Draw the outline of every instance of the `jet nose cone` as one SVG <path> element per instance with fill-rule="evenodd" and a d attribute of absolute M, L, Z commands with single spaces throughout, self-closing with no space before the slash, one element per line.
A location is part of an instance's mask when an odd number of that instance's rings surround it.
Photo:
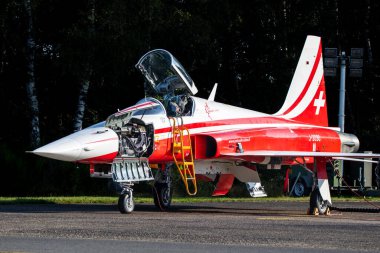
<path fill-rule="evenodd" d="M 98 127 L 96 126 L 87 128 L 69 135 L 63 138 L 32 151 L 31 153 L 45 157 L 63 161 L 80 162 L 84 163 L 97 162 L 111 162 L 118 153 L 119 142 L 118 135 L 111 129 L 104 127 Z"/>
<path fill-rule="evenodd" d="M 82 151 L 80 143 L 70 138 L 66 137 L 41 147 L 31 152 L 37 155 L 49 158 L 65 161 L 76 161 L 80 155 Z"/>

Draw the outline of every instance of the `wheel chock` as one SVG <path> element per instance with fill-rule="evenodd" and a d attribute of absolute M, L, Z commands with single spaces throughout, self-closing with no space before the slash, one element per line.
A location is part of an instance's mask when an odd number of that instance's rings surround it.
<path fill-rule="evenodd" d="M 319 214 L 318 208 L 315 207 L 311 213 L 310 208 L 307 209 L 307 215 L 311 215 L 318 216 Z M 331 215 L 331 209 L 328 207 L 325 213 L 324 214 L 324 215 L 329 216 Z"/>
<path fill-rule="evenodd" d="M 307 210 L 307 215 L 311 215 L 318 216 L 319 214 L 318 208 L 315 207 L 312 212 L 309 207 Z"/>

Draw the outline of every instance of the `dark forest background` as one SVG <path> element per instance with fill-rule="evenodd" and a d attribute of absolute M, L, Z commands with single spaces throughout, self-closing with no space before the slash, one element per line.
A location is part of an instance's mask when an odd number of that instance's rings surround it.
<path fill-rule="evenodd" d="M 361 150 L 380 152 L 380 21 L 380 2 L 373 0 L 352 1 L 334 0 L 303 1 L 299 0 L 229 0 L 26 0 L 0 0 L 0 195 L 106 194 L 107 182 L 89 179 L 87 167 L 35 157 L 24 152 L 64 136 L 81 127 L 85 127 L 103 120 L 118 109 L 132 105 L 144 96 L 143 80 L 134 67 L 140 56 L 153 48 L 163 48 L 172 52 L 190 74 L 199 90 L 198 96 L 207 97 L 215 82 L 219 83 L 217 101 L 268 113 L 275 113 L 283 103 L 304 42 L 307 34 L 322 36 L 323 47 L 336 47 L 349 53 L 350 48 L 360 47 L 364 49 L 363 78 L 347 78 L 346 119 L 346 132 L 356 134 L 361 141 Z M 338 126 L 339 77 L 326 79 L 330 126 Z"/>

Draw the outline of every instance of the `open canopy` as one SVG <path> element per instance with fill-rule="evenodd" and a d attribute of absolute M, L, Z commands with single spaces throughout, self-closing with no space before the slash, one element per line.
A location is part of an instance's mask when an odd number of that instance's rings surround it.
<path fill-rule="evenodd" d="M 144 55 L 138 62 L 136 66 L 141 72 L 145 78 L 147 82 L 157 94 L 165 94 L 172 93 L 175 91 L 182 91 L 195 95 L 198 91 L 193 81 L 187 73 L 183 67 L 173 55 L 167 51 L 162 49 L 157 49 L 149 52 Z"/>

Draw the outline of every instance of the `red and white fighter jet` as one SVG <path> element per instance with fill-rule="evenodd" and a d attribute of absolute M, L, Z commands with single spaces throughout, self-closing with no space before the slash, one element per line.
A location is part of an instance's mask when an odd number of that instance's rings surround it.
<path fill-rule="evenodd" d="M 90 174 L 94 177 L 111 178 L 123 188 L 119 198 L 119 210 L 123 213 L 131 213 L 134 208 L 132 189 L 133 184 L 142 181 L 154 181 L 153 195 L 156 206 L 163 210 L 170 207 L 172 193 L 170 172 L 170 168 L 177 168 L 189 195 L 197 193 L 196 179 L 212 180 L 217 184 L 213 195 L 225 195 L 230 189 L 235 178 L 243 182 L 261 182 L 255 166 L 262 165 L 270 169 L 278 169 L 283 165 L 302 165 L 315 174 L 315 181 L 310 203 L 310 211 L 323 214 L 328 212 L 331 200 L 325 164 L 335 159 L 364 158 L 380 158 L 379 154 L 354 153 L 359 149 L 359 141 L 356 136 L 340 132 L 338 128 L 328 126 L 325 83 L 323 69 L 321 38 L 314 36 L 308 36 L 301 54 L 296 70 L 283 106 L 277 113 L 271 115 L 220 103 L 214 101 L 216 85 L 207 99 L 195 97 L 197 90 L 192 80 L 178 61 L 167 51 L 160 49 L 151 51 L 144 55 L 136 65 L 145 78 L 147 92 L 158 98 L 146 97 L 134 105 L 109 116 L 106 121 L 77 132 L 32 151 L 34 154 L 59 160 L 90 164 Z M 152 169 L 156 169 L 156 173 L 152 174 Z"/>

